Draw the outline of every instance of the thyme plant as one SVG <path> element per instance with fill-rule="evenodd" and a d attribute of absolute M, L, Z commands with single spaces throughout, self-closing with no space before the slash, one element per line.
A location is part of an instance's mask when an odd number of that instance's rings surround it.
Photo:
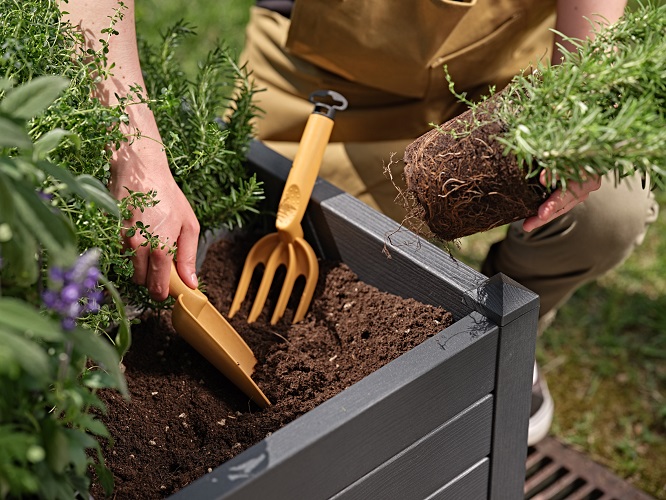
<path fill-rule="evenodd" d="M 75 175 L 85 174 L 106 183 L 109 178 L 111 153 L 109 147 L 134 138 L 122 136 L 118 124 L 127 120 L 126 107 L 146 100 L 155 113 L 174 177 L 193 206 L 203 234 L 207 229 L 224 227 L 233 228 L 242 225 L 255 211 L 263 193 L 256 179 L 246 173 L 243 165 L 246 149 L 252 136 L 250 121 L 256 112 L 252 98 L 254 92 L 244 68 L 238 66 L 223 46 L 217 45 L 199 66 L 199 73 L 191 82 L 179 68 L 176 53 L 181 37 L 197 35 L 182 22 L 165 31 L 163 42 L 156 47 L 141 41 L 140 50 L 147 89 L 135 88 L 115 106 L 105 106 L 93 95 L 96 83 L 112 74 L 114 69 L 106 64 L 105 49 L 114 39 L 116 22 L 123 16 L 125 7 L 121 1 L 100 36 L 104 45 L 98 52 L 84 51 L 81 36 L 75 28 L 61 21 L 58 3 L 54 0 L 0 1 L 3 14 L 0 18 L 0 38 L 3 42 L 0 60 L 0 76 L 21 84 L 41 75 L 62 75 L 70 81 L 61 98 L 30 123 L 30 136 L 35 140 L 54 128 L 66 129 L 79 139 L 77 144 L 66 138 L 49 156 Z M 124 301 L 140 309 L 167 307 L 170 302 L 155 304 L 143 288 L 132 283 L 132 264 L 120 238 L 120 230 L 133 209 L 142 210 L 160 201 L 154 192 L 132 193 L 118 204 L 121 218 L 93 204 L 83 203 L 78 199 L 63 199 L 55 190 L 53 203 L 74 222 L 80 252 L 93 248 L 100 248 L 99 270 L 116 285 Z M 92 328 L 105 331 L 120 321 L 116 308 L 108 300 L 96 314 L 87 320 Z M 159 245 L 158 235 L 151 234 L 151 228 L 138 224 L 129 231 L 140 231 L 146 238 L 145 245 Z M 48 178 L 44 190 L 49 193 L 58 182 Z M 218 124 L 220 115 L 226 117 L 223 128 Z"/>

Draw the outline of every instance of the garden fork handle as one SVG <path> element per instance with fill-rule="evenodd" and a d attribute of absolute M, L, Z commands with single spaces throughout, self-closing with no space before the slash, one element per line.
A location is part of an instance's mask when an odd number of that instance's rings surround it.
<path fill-rule="evenodd" d="M 347 106 L 347 100 L 335 91 L 319 91 L 313 93 L 310 97 L 311 102 L 315 102 L 315 109 L 309 116 L 280 200 L 277 216 L 276 227 L 281 236 L 290 242 L 302 236 L 301 222 L 305 212 L 317 178 L 325 150 L 328 144 L 334 123 L 335 110 L 344 110 Z M 320 102 L 316 102 L 316 98 L 326 96 L 333 98 L 337 104 L 329 105 Z"/>

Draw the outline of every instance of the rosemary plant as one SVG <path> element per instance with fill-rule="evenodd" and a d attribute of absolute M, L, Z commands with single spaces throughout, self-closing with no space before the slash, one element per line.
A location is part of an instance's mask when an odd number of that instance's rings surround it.
<path fill-rule="evenodd" d="M 507 132 L 496 139 L 505 147 L 505 153 L 514 154 L 529 178 L 545 168 L 564 190 L 569 182 L 580 182 L 584 176 L 601 176 L 612 173 L 616 180 L 638 173 L 646 174 L 656 186 L 663 188 L 666 174 L 666 69 L 666 6 L 647 2 L 626 13 L 617 23 L 607 27 L 598 26 L 593 40 L 570 40 L 576 47 L 572 52 L 560 47 L 566 57 L 560 65 L 541 64 L 532 74 L 517 76 L 500 96 L 499 118 L 506 124 Z"/>

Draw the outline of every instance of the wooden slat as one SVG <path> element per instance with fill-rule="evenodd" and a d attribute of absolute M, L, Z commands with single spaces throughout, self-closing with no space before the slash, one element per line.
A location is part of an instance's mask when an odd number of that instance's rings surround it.
<path fill-rule="evenodd" d="M 380 498 L 384 500 L 403 500 L 407 498 L 424 498 L 454 479 L 472 465 L 488 455 L 490 448 L 492 409 L 492 396 L 488 395 L 368 474 L 358 480 L 333 497 L 332 500 L 365 500 L 369 498 Z"/>
<path fill-rule="evenodd" d="M 523 488 L 527 448 L 528 429 L 539 304 L 538 296 L 503 275 L 497 275 L 490 279 L 478 295 L 480 301 L 485 297 L 498 297 L 497 289 L 501 290 L 504 299 L 494 308 L 497 313 L 502 312 L 498 322 L 501 326 L 499 335 L 495 398 L 493 439 L 491 459 L 491 478 L 489 496 L 490 500 L 503 500 L 507 498 L 519 498 L 523 493 Z M 513 319 L 507 322 L 507 317 Z"/>
<path fill-rule="evenodd" d="M 426 498 L 426 500 L 458 500 L 462 499 L 469 500 L 486 500 L 488 492 L 489 460 L 485 458 L 463 473 L 436 492 Z"/>
<path fill-rule="evenodd" d="M 343 194 L 323 201 L 321 207 L 335 240 L 335 244 L 343 260 L 365 282 L 385 291 L 405 297 L 410 297 L 424 303 L 445 307 L 457 318 L 467 315 L 474 308 L 465 302 L 465 291 L 480 287 L 488 278 L 463 263 L 445 254 L 441 249 L 405 230 L 395 233 L 399 227 L 398 223 L 378 212 L 367 209 L 367 205 L 347 194 Z M 377 228 L 372 232 L 365 231 L 367 227 Z M 390 254 L 390 258 L 384 253 L 386 248 Z M 391 234 L 391 244 L 387 239 Z"/>
<path fill-rule="evenodd" d="M 275 433 L 174 495 L 174 499 L 208 498 L 255 499 L 270 491 L 272 500 L 300 498 L 311 500 L 328 498 L 390 459 L 493 390 L 498 329 L 477 312 L 466 317 Z"/>

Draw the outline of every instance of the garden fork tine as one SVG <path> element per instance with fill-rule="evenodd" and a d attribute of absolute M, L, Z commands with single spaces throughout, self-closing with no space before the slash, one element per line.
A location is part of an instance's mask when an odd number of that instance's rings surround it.
<path fill-rule="evenodd" d="M 247 322 L 254 322 L 262 311 L 277 269 L 281 266 L 286 266 L 286 275 L 270 322 L 275 325 L 284 313 L 295 283 L 299 276 L 305 276 L 305 286 L 293 319 L 294 323 L 303 319 L 314 294 L 319 271 L 317 257 L 310 245 L 304 240 L 301 222 L 309 201 L 332 130 L 335 111 L 347 109 L 347 100 L 335 91 L 315 91 L 310 96 L 310 101 L 316 105 L 309 117 L 280 200 L 276 223 L 277 232 L 262 237 L 251 249 L 245 262 L 237 290 L 230 309 L 229 318 L 236 314 L 246 296 L 254 270 L 261 263 L 264 267 L 264 273 Z M 316 99 L 330 97 L 336 104 L 330 105 Z"/>

